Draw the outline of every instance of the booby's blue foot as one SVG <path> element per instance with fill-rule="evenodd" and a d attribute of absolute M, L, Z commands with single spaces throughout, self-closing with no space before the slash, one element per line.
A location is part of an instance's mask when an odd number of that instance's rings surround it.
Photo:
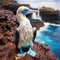
<path fill-rule="evenodd" d="M 33 58 L 36 54 L 37 53 L 30 48 L 28 52 L 26 53 L 32 56 Z"/>
<path fill-rule="evenodd" d="M 25 53 L 21 54 L 19 53 L 18 52 L 17 56 L 25 56 L 27 54 Z"/>

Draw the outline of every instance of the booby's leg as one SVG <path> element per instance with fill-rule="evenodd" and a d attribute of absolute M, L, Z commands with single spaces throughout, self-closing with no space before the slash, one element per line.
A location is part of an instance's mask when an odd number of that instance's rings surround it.
<path fill-rule="evenodd" d="M 26 54 L 26 52 L 22 51 L 22 48 L 20 48 L 20 50 L 18 54 L 16 55 L 21 56 L 25 56 Z"/>
<path fill-rule="evenodd" d="M 20 54 L 23 54 L 24 52 L 23 53 L 22 48 L 20 48 Z"/>
<path fill-rule="evenodd" d="M 18 56 L 25 56 L 27 52 L 28 52 L 31 47 L 30 44 L 29 46 L 23 47 L 20 48 L 20 53 L 19 51 Z"/>

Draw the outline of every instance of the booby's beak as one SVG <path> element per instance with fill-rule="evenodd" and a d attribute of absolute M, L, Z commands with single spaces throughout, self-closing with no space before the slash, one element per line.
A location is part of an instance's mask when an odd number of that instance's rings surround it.
<path fill-rule="evenodd" d="M 29 9 L 28 13 L 26 14 L 34 13 L 32 12 L 37 12 L 39 10 L 35 10 Z"/>

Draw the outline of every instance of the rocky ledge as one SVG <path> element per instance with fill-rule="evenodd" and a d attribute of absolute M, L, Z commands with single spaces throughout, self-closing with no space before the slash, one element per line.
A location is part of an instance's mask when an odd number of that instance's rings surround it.
<path fill-rule="evenodd" d="M 36 50 L 36 54 L 37 53 L 35 57 L 29 56 L 31 55 L 27 55 L 24 57 L 22 57 L 18 59 L 16 55 L 17 53 L 18 52 L 14 49 L 16 48 L 14 42 L 14 34 L 15 30 L 18 25 L 18 23 L 15 16 L 12 11 L 8 10 L 2 10 L 1 8 L 0 13 L 0 60 L 57 60 L 54 54 L 50 52 L 49 47 L 47 45 L 43 45 L 36 42 L 34 42 L 34 46 L 32 48 L 35 52 Z M 37 25 L 34 25 L 36 23 L 37 24 L 37 22 L 33 22 L 35 23 L 32 22 L 34 21 L 34 19 L 31 23 L 33 23 L 33 24 L 33 26 L 35 26 Z"/>
<path fill-rule="evenodd" d="M 31 55 L 26 55 L 23 57 L 17 57 L 16 54 L 15 55 L 14 53 L 15 57 L 12 57 L 16 60 L 57 60 L 54 54 L 50 52 L 49 47 L 47 45 L 43 45 L 36 42 L 34 42 L 34 44 L 32 48 L 32 50 L 33 50 L 37 53 L 35 57 L 29 56 Z"/>

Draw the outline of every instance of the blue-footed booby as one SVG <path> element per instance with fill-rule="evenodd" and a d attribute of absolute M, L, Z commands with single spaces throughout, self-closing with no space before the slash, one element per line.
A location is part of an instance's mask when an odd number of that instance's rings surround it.
<path fill-rule="evenodd" d="M 16 30 L 14 37 L 14 41 L 17 48 L 19 48 L 19 51 L 18 56 L 26 56 L 24 55 L 29 54 L 34 57 L 36 54 L 37 53 L 30 48 L 34 45 L 33 44 L 36 34 L 36 28 L 34 26 L 33 28 L 29 20 L 26 16 L 26 14 L 33 12 L 36 12 L 36 10 L 32 10 L 27 7 L 23 6 L 20 6 L 17 10 L 16 16 L 17 18 L 18 23 L 19 21 L 19 26 Z"/>

